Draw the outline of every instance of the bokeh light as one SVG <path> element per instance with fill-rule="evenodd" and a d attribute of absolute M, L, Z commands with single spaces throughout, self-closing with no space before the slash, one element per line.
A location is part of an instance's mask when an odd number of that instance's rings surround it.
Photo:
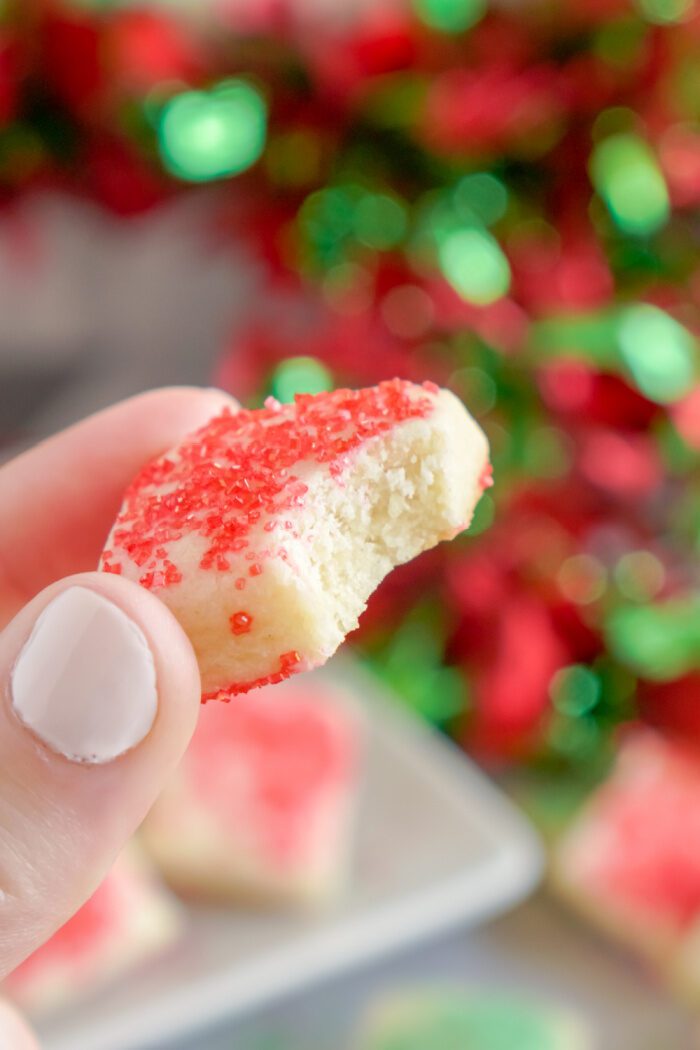
<path fill-rule="evenodd" d="M 573 717 L 579 717 L 591 711 L 598 703 L 601 697 L 601 682 L 598 676 L 589 668 L 583 665 L 572 665 L 563 668 L 556 672 L 550 682 L 549 691 L 550 697 L 555 708 L 563 714 Z"/>
<path fill-rule="evenodd" d="M 691 13 L 694 5 L 694 0 L 635 0 L 635 5 L 643 16 L 650 22 L 662 25 L 681 21 Z"/>
<path fill-rule="evenodd" d="M 401 241 L 407 231 L 407 216 L 405 207 L 396 197 L 381 193 L 366 193 L 358 202 L 354 210 L 353 221 L 355 234 L 360 242 L 374 249 L 383 250 L 393 247 Z"/>
<path fill-rule="evenodd" d="M 484 16 L 488 8 L 488 0 L 413 0 L 414 8 L 419 17 L 424 23 L 432 28 L 448 33 L 457 33 L 462 32 L 474 25 Z"/>
<path fill-rule="evenodd" d="M 643 394 L 651 400 L 664 404 L 677 400 L 691 389 L 696 373 L 697 345 L 691 333 L 664 311 L 650 304 L 638 304 L 625 309 L 621 314 L 618 331 L 618 342 L 621 355 L 636 384 Z"/>
<path fill-rule="evenodd" d="M 350 261 L 346 261 L 327 268 L 323 279 L 322 288 L 324 296 L 333 309 L 342 315 L 351 315 L 361 313 L 369 308 L 373 298 L 373 287 L 372 274 L 366 267 Z"/>
<path fill-rule="evenodd" d="M 237 174 L 252 166 L 262 154 L 266 139 L 267 109 L 263 96 L 250 83 L 239 79 L 230 79 L 222 82 L 210 91 L 186 91 L 169 100 L 162 109 L 158 130 L 161 155 L 167 169 L 184 180 L 196 182 L 213 180 Z"/>
<path fill-rule="evenodd" d="M 661 169 L 651 149 L 641 137 L 631 133 L 610 136 L 596 145 L 591 160 L 591 175 L 595 188 L 605 201 L 615 223 L 625 232 L 638 235 L 649 235 L 665 225 L 670 213 L 669 195 Z"/>
<path fill-rule="evenodd" d="M 360 191 L 358 187 L 346 186 L 332 186 L 312 192 L 305 200 L 299 212 L 299 226 L 318 264 L 326 268 L 344 260 L 346 243 L 349 237 L 353 235 L 353 224 L 354 212 Z"/>
<path fill-rule="evenodd" d="M 561 566 L 557 575 L 557 582 L 560 590 L 564 597 L 577 604 L 584 605 L 590 604 L 598 600 L 604 595 L 607 585 L 607 573 L 604 565 L 600 560 L 589 554 L 576 554 L 566 559 Z"/>
<path fill-rule="evenodd" d="M 601 729 L 593 719 L 567 717 L 560 713 L 552 721 L 547 737 L 548 744 L 552 750 L 569 759 L 580 762 L 585 762 L 590 768 L 595 757 L 599 757 L 601 745 Z"/>
<path fill-rule="evenodd" d="M 271 389 L 273 396 L 283 403 L 288 403 L 293 401 L 296 394 L 304 393 L 313 394 L 332 389 L 333 385 L 333 376 L 322 362 L 315 358 L 307 356 L 300 356 L 285 359 L 277 368 L 273 374 L 271 382 Z"/>
<path fill-rule="evenodd" d="M 458 212 L 464 219 L 475 218 L 488 226 L 496 222 L 504 216 L 508 206 L 508 192 L 502 181 L 489 173 L 472 173 L 463 177 L 457 184 L 454 191 L 454 200 Z"/>
<path fill-rule="evenodd" d="M 644 678 L 651 680 L 669 681 L 700 665 L 700 606 L 695 599 L 679 599 L 661 604 L 633 605 L 620 607 L 611 614 L 607 624 L 606 635 L 609 647 L 617 658 Z"/>
<path fill-rule="evenodd" d="M 327 268 L 347 258 L 359 245 L 378 251 L 386 251 L 397 247 L 408 231 L 407 207 L 397 195 L 380 192 L 369 192 L 358 184 L 348 183 L 328 187 L 313 192 L 306 198 L 299 212 L 299 220 L 306 252 L 316 264 Z"/>
<path fill-rule="evenodd" d="M 622 556 L 617 563 L 614 570 L 614 579 L 623 596 L 633 601 L 645 602 L 657 596 L 664 586 L 666 574 L 663 564 L 655 555 L 648 551 L 640 550 L 629 552 Z"/>
<path fill-rule="evenodd" d="M 439 244 L 439 257 L 442 270 L 447 280 L 464 299 L 476 305 L 487 305 L 504 296 L 509 289 L 511 276 L 509 263 L 498 243 L 486 230 L 475 228 L 466 228 L 449 233 Z"/>
<path fill-rule="evenodd" d="M 382 300 L 381 311 L 384 322 L 392 333 L 402 338 L 411 339 L 421 337 L 427 333 L 434 319 L 434 304 L 427 292 L 418 285 L 406 284 L 391 289 Z"/>

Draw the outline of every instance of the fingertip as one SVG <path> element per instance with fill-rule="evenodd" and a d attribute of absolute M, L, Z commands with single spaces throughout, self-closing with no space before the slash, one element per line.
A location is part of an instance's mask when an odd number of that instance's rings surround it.
<path fill-rule="evenodd" d="M 196 725 L 201 695 L 198 667 L 190 642 L 166 606 L 138 584 L 105 573 L 91 572 L 69 577 L 45 589 L 23 608 L 0 635 L 0 803 L 4 848 L 0 857 L 0 977 L 17 964 L 64 922 L 91 894 L 128 838 L 138 827 L 185 750 Z"/>
<path fill-rule="evenodd" d="M 141 413 L 145 408 L 147 413 L 157 419 L 164 429 L 173 434 L 174 441 L 180 440 L 203 425 L 226 408 L 236 411 L 240 408 L 239 404 L 231 395 L 216 387 L 172 386 L 153 389 L 135 397 L 125 404 L 132 406 L 137 413 Z"/>
<path fill-rule="evenodd" d="M 181 757 L 195 728 L 200 707 L 201 683 L 197 661 L 192 645 L 172 613 L 155 595 L 137 584 L 110 573 L 92 572 L 70 576 L 46 588 L 21 610 L 0 637 L 0 676 L 8 676 L 14 719 L 60 757 L 82 763 L 103 764 L 118 760 L 140 780 L 151 781 L 154 798 L 158 783 Z"/>
<path fill-rule="evenodd" d="M 92 572 L 78 574 L 60 582 L 58 586 L 62 591 L 72 587 L 85 588 L 113 603 L 143 634 L 154 663 L 157 694 L 157 707 L 151 728 L 143 742 L 143 746 L 172 751 L 174 756 L 168 764 L 180 757 L 194 731 L 201 704 L 201 682 L 196 656 L 188 638 L 170 609 L 153 593 L 136 583 L 111 573 Z M 159 761 L 165 761 L 162 753 Z"/>

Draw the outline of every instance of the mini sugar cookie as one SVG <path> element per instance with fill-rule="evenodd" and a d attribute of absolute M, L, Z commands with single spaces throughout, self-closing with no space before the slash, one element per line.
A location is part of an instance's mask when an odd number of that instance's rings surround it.
<path fill-rule="evenodd" d="M 180 764 L 147 817 L 141 831 L 141 841 L 170 884 L 184 895 L 225 901 L 250 900 L 291 906 L 330 903 L 346 885 L 353 837 L 352 828 L 359 774 L 362 722 L 359 709 L 342 690 L 325 679 L 312 675 L 237 697 L 229 709 L 210 703 L 202 712 L 192 740 Z"/>
<path fill-rule="evenodd" d="M 170 608 L 193 643 L 202 675 L 203 699 L 223 699 L 324 663 L 355 626 L 370 594 L 392 567 L 466 528 L 483 489 L 491 483 L 487 439 L 456 396 L 433 385 L 391 380 L 368 389 L 299 396 L 288 406 L 269 399 L 262 410 L 233 412 L 229 408 L 169 453 L 145 467 L 129 488 L 99 564 L 104 571 L 119 573 L 156 593 Z"/>
<path fill-rule="evenodd" d="M 700 853 L 696 847 L 700 833 L 700 767 L 694 749 L 649 729 L 637 729 L 624 739 L 609 777 L 593 792 L 557 844 L 552 863 L 554 883 L 558 891 L 582 913 L 617 940 L 651 961 L 685 996 L 700 1000 Z"/>
<path fill-rule="evenodd" d="M 70 1005 L 138 965 L 150 961 L 179 937 L 183 926 L 182 909 L 158 879 L 153 868 L 132 841 L 121 854 L 108 874 L 85 904 L 46 942 L 9 975 L 3 984 L 3 990 L 34 1016 Z"/>

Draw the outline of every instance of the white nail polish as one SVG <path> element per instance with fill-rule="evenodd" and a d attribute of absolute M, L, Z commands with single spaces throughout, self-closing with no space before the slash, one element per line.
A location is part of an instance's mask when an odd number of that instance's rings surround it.
<path fill-rule="evenodd" d="M 119 607 L 96 592 L 82 587 L 72 587 L 59 595 L 43 610 L 13 669 L 11 683 L 13 707 L 20 720 L 52 749 L 75 761 L 98 763 L 110 761 L 139 743 L 151 729 L 157 709 L 157 692 L 154 660 L 143 632 Z"/>

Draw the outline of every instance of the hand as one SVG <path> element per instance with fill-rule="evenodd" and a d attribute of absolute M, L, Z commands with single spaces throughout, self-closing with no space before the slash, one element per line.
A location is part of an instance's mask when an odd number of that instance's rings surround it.
<path fill-rule="evenodd" d="M 191 737 L 199 708 L 200 688 L 197 664 L 190 643 L 165 605 L 145 589 L 118 576 L 93 571 L 126 486 L 143 463 L 166 450 L 230 402 L 219 392 L 184 388 L 157 391 L 129 400 L 78 424 L 0 468 L 0 780 L 0 980 L 41 944 L 83 904 L 104 876 L 121 847 L 138 826 Z M 19 1050 L 37 1045 L 8 1007 L 0 1006 L 0 1044 Z"/>

